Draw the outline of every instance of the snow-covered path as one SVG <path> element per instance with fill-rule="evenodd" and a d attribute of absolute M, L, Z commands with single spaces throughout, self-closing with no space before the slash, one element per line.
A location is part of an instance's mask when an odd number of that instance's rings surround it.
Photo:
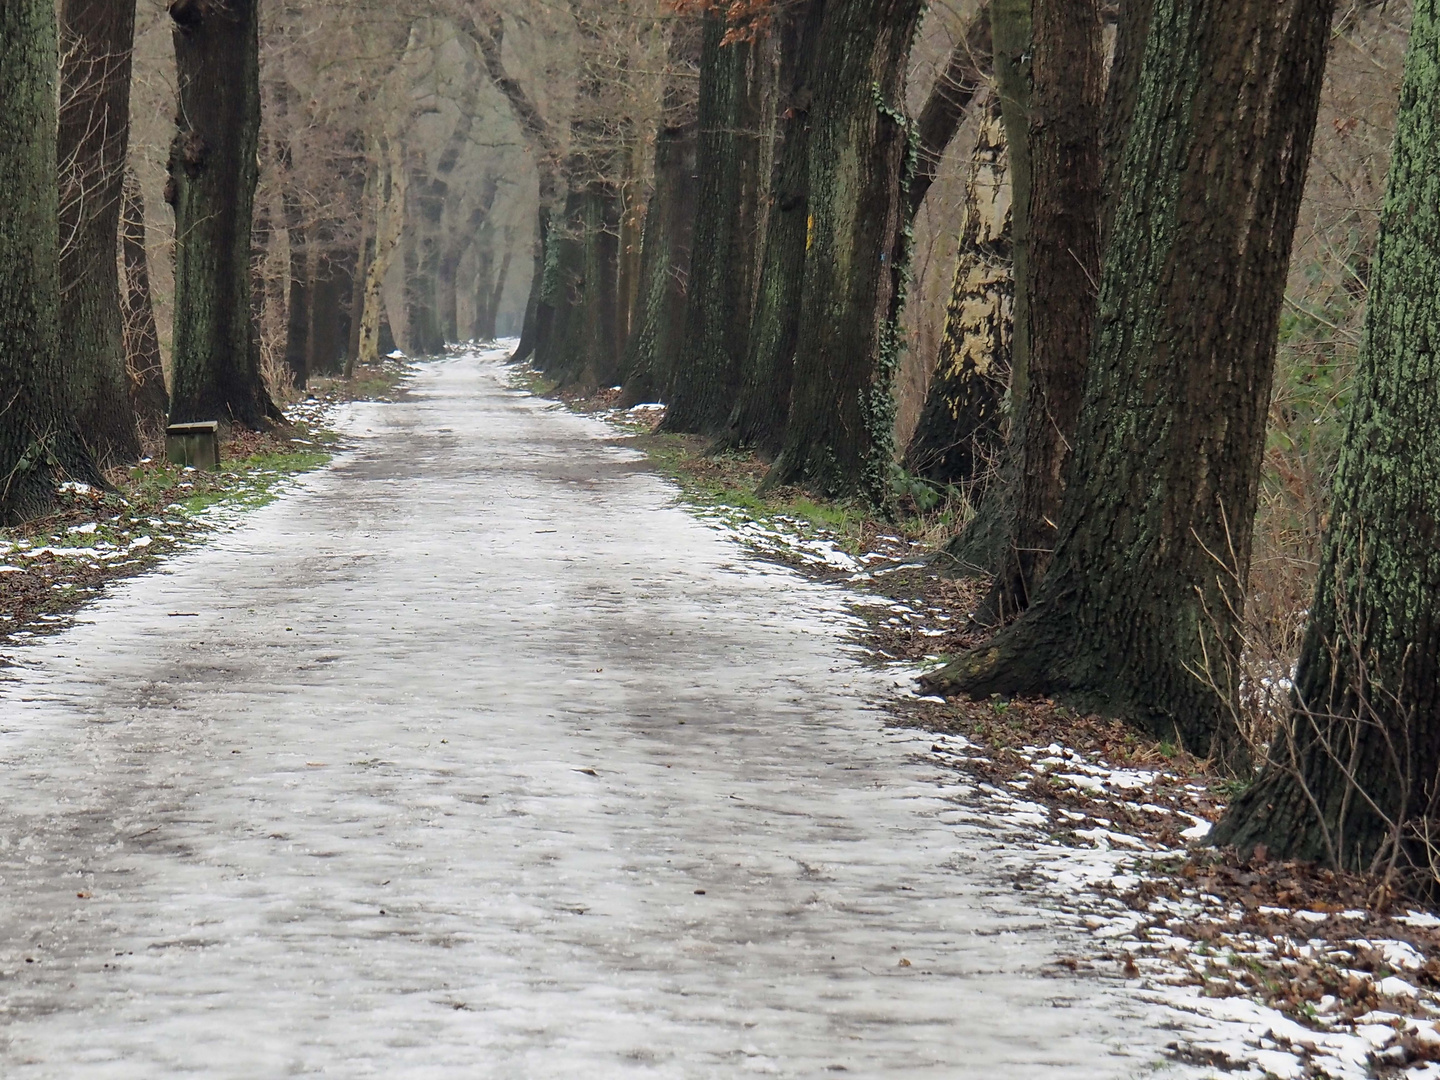
<path fill-rule="evenodd" d="M 225 536 L 115 590 L 64 634 L 12 650 L 15 666 L 0 669 L 0 1077 L 22 1079 L 209 1077 L 561 1078 L 786 1076 L 1108 1078 L 1149 1073 L 1168 1038 L 1145 1008 L 1109 985 L 1055 975 L 1069 932 L 988 869 L 990 838 L 947 819 L 934 768 L 911 757 L 919 742 L 881 727 L 878 678 L 846 654 L 847 613 L 841 593 L 747 559 L 735 543 L 676 507 L 674 493 L 595 423 L 507 389 L 495 354 L 426 364 L 405 403 L 358 406 L 348 419 L 358 449 Z"/>

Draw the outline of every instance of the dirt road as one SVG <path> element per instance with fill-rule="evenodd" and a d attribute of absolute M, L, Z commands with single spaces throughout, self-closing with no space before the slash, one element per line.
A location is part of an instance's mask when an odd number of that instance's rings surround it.
<path fill-rule="evenodd" d="M 985 836 L 945 820 L 948 805 L 910 735 L 884 729 L 880 680 L 849 652 L 843 593 L 747 558 L 732 540 L 695 520 L 602 425 L 506 388 L 498 353 L 425 364 L 404 403 L 354 406 L 346 421 L 356 449 L 226 535 L 114 590 L 61 635 L 13 648 L 0 676 L 0 1077 L 162 1080 L 181 1077 L 604 1078 L 779 1076 L 1106 1078 L 1150 1074 L 1168 1037 L 1116 984 L 1059 975 L 1050 962 L 1071 943 L 1051 915 L 988 870 Z"/>

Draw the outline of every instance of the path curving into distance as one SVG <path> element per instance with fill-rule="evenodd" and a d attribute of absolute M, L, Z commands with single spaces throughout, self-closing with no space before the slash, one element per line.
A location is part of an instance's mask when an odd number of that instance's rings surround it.
<path fill-rule="evenodd" d="M 1158 1016 L 1111 984 L 1056 976 L 1051 961 L 1074 942 L 1053 916 L 988 872 L 985 834 L 939 820 L 947 804 L 912 735 L 883 727 L 879 679 L 852 654 L 844 593 L 748 558 L 730 538 L 695 520 L 603 425 L 508 388 L 500 352 L 423 364 L 405 402 L 354 406 L 345 420 L 356 448 L 233 531 L 113 590 L 61 635 L 7 648 L 12 664 L 0 669 L 0 1075 L 11 1080 L 340 1077 L 530 1080 L 776 1076 L 1111 1078 L 1150 1075 L 1168 1039 Z"/>

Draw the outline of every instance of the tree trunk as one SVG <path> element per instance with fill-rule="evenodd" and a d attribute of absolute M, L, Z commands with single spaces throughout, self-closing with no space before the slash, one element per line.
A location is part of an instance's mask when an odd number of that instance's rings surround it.
<path fill-rule="evenodd" d="M 707 255 L 691 263 L 683 339 L 672 369 L 669 405 L 662 427 L 671 432 L 717 433 L 733 409 L 740 375 L 740 359 L 747 351 L 759 239 L 759 181 L 761 98 L 758 50 L 752 42 L 723 43 L 728 25 L 723 11 L 714 8 L 704 16 L 697 143 L 698 201 L 692 242 L 694 250 Z"/>
<path fill-rule="evenodd" d="M 360 234 L 351 283 L 350 319 L 343 373 L 346 378 L 353 377 L 355 364 L 359 359 L 365 300 L 365 289 L 370 265 L 375 256 L 376 224 L 379 215 L 369 209 L 379 201 L 378 189 L 380 163 L 372 161 L 367 167 L 366 178 L 360 201 Z"/>
<path fill-rule="evenodd" d="M 990 80 L 993 66 L 990 4 L 986 1 L 979 8 L 952 49 L 945 68 L 937 79 L 915 123 L 915 131 L 918 142 L 915 169 L 907 194 L 907 215 L 913 220 L 931 186 L 946 151 L 962 123 L 976 95 Z"/>
<path fill-rule="evenodd" d="M 780 84 L 784 95 L 779 108 L 779 149 L 770 186 L 771 205 L 757 292 L 736 402 L 723 437 L 724 445 L 754 446 L 771 459 L 782 450 L 791 398 L 791 384 L 807 249 L 809 138 L 811 107 L 824 0 L 805 0 L 786 9 L 780 32 Z"/>
<path fill-rule="evenodd" d="M 489 301 L 485 309 L 487 321 L 484 326 L 485 334 L 483 340 L 491 340 L 495 338 L 497 321 L 513 259 L 513 230 L 507 227 L 505 235 L 505 248 L 489 294 Z"/>
<path fill-rule="evenodd" d="M 312 260 L 312 274 L 309 290 L 311 320 L 307 335 L 308 347 L 306 366 L 308 374 L 335 374 L 339 370 L 340 352 L 340 292 L 336 266 L 329 252 L 329 240 L 322 242 L 322 247 L 314 253 Z"/>
<path fill-rule="evenodd" d="M 59 7 L 61 54 L 58 159 L 60 170 L 60 303 L 59 344 L 74 415 L 84 438 L 102 467 L 136 460 L 141 453 L 135 417 L 128 395 L 118 269 L 116 255 L 124 173 L 129 141 L 129 104 L 135 4 L 109 0 L 63 0 Z"/>
<path fill-rule="evenodd" d="M 311 305 L 311 250 L 298 193 L 287 185 L 282 201 L 289 246 L 289 262 L 285 362 L 295 388 L 302 391 L 306 388 L 309 376 L 308 361 L 310 350 L 309 334 L 312 320 Z"/>
<path fill-rule="evenodd" d="M 0 0 L 0 161 L 0 190 L 5 193 L 6 209 L 0 216 L 0 398 L 5 404 L 0 421 L 0 525 L 9 525 L 43 513 L 53 506 L 57 484 L 69 478 L 97 484 L 102 482 L 70 416 L 58 348 L 58 206 L 56 142 L 56 24 L 53 0 Z"/>
<path fill-rule="evenodd" d="M 1216 831 L 1215 840 L 1249 851 L 1261 843 L 1279 858 L 1323 859 L 1346 870 L 1377 871 L 1396 865 L 1432 892 L 1436 885 L 1433 847 L 1440 771 L 1440 500 L 1440 341 L 1434 329 L 1440 325 L 1440 11 L 1435 0 L 1416 0 L 1405 67 L 1386 197 L 1372 268 L 1362 350 L 1353 384 L 1348 427 L 1336 471 L 1334 499 L 1318 584 L 1295 678 L 1294 709 L 1289 729 L 1278 736 L 1262 778 L 1239 798 Z"/>
<path fill-rule="evenodd" d="M 535 353 L 536 368 L 556 378 L 561 384 L 593 388 L 610 385 L 618 373 L 617 332 L 618 308 L 618 243 L 619 203 L 614 184 L 598 179 L 579 186 L 568 197 L 564 219 L 550 242 L 554 252 L 554 281 L 547 295 L 553 318 L 552 329 Z M 574 176 L 594 175 L 598 170 L 572 162 L 569 168 Z"/>
<path fill-rule="evenodd" d="M 164 379 L 161 353 L 149 279 L 143 196 L 138 178 L 132 170 L 127 169 L 124 177 L 122 219 L 122 255 L 125 271 L 123 327 L 129 390 L 133 408 L 142 431 L 157 435 L 163 428 L 168 408 L 168 396 Z"/>
<path fill-rule="evenodd" d="M 386 345 L 393 347 L 393 337 L 388 339 L 382 334 L 383 310 L 383 284 L 395 251 L 403 234 L 406 202 L 406 173 L 403 148 L 397 136 L 390 136 L 382 142 L 379 168 L 383 170 L 376 186 L 375 251 L 365 274 L 360 336 L 357 359 L 360 364 L 375 365 Z"/>
<path fill-rule="evenodd" d="M 1242 611 L 1279 313 L 1322 80 L 1332 3 L 1302 0 L 1156 0 L 1135 119 L 1125 150 L 1121 196 L 1102 281 L 1100 313 L 1053 561 L 1029 612 L 984 647 L 959 658 L 927 681 L 932 687 L 978 694 L 1049 694 L 1137 722 L 1201 755 L 1232 752 L 1231 685 L 1208 688 L 1196 674 L 1207 657 L 1237 653 L 1234 613 Z"/>
<path fill-rule="evenodd" d="M 1003 622 L 1026 608 L 1049 563 L 1063 495 L 1063 470 L 1078 419 L 1095 313 L 1100 266 L 1099 235 L 1101 167 L 1100 124 L 1104 87 L 1103 32 L 1098 0 L 1035 0 L 1033 5 L 1031 91 L 1028 130 L 1030 169 L 1025 303 L 1017 304 L 1028 320 L 1028 376 L 1010 437 L 1019 480 L 1011 504 L 1008 542 L 1001 546 L 991 591 L 984 606 L 986 621 Z"/>
<path fill-rule="evenodd" d="M 829 495 L 861 495 L 879 504 L 887 500 L 893 460 L 893 379 L 901 348 L 899 326 L 908 256 L 904 195 L 909 130 L 901 110 L 909 52 L 922 6 L 920 0 L 828 0 L 820 29 L 808 156 L 807 248 L 794 367 L 792 403 L 784 449 L 764 483 L 798 482 Z"/>
<path fill-rule="evenodd" d="M 697 100 L 695 78 L 701 59 L 701 21 L 695 17 L 679 18 L 671 27 L 662 121 L 656 135 L 654 157 L 654 186 L 643 224 L 637 308 L 625 355 L 626 380 L 621 400 L 623 406 L 664 399 L 668 394 L 671 366 L 683 335 L 696 208 Z"/>
<path fill-rule="evenodd" d="M 1125 145 L 1132 125 L 1139 92 L 1141 68 L 1155 0 L 1120 0 L 1113 59 L 1107 84 L 1102 133 L 1102 195 L 1100 237 L 1102 257 L 1107 245 L 1120 192 L 1120 171 L 1123 165 Z"/>
<path fill-rule="evenodd" d="M 922 415 L 906 454 L 905 465 L 908 471 L 938 484 L 965 486 L 972 502 L 978 502 L 998 466 L 1005 444 L 1005 398 L 1009 375 L 1014 283 L 1011 274 L 1011 209 L 1006 147 L 998 96 L 991 95 L 977 135 L 966 183 L 966 208 L 953 287 L 947 310 L 937 366 L 930 383 Z"/>
<path fill-rule="evenodd" d="M 258 49 L 258 0 L 229 0 L 223 8 L 206 0 L 171 0 L 169 9 L 174 25 L 179 105 L 168 165 L 167 201 L 175 208 L 175 293 L 172 422 L 222 420 L 257 429 L 282 416 L 269 397 L 260 373 L 258 333 L 250 314 L 250 248 L 259 120 Z"/>
<path fill-rule="evenodd" d="M 444 341 L 440 330 L 437 306 L 439 261 L 439 241 L 448 186 L 444 181 L 417 170 L 412 174 L 409 187 L 411 228 L 405 237 L 404 264 L 404 283 L 406 310 L 406 352 L 415 356 L 436 355 L 443 351 Z"/>

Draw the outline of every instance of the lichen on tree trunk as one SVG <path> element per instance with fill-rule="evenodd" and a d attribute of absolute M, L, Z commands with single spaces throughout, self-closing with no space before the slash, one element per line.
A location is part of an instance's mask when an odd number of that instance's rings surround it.
<path fill-rule="evenodd" d="M 784 446 L 764 484 L 799 483 L 826 494 L 887 501 L 893 460 L 893 379 L 901 348 L 898 323 L 904 292 L 908 239 L 904 190 L 911 149 L 910 128 L 901 111 L 909 53 L 922 7 L 920 0 L 827 0 L 818 40 L 819 55 L 808 145 L 807 253 L 801 295 L 790 414 Z"/>
<path fill-rule="evenodd" d="M 1362 347 L 1353 384 L 1348 426 L 1337 465 L 1331 517 L 1314 601 L 1295 676 L 1291 723 L 1276 738 L 1263 777 L 1237 800 L 1213 838 L 1248 851 L 1263 843 L 1275 856 L 1325 860 L 1349 870 L 1418 869 L 1423 887 L 1435 890 L 1435 822 L 1440 813 L 1440 480 L 1440 189 L 1440 9 L 1435 0 L 1416 0 L 1386 194 L 1371 272 Z"/>
<path fill-rule="evenodd" d="M 0 526 L 41 514 L 53 505 L 57 483 L 69 478 L 100 484 L 99 476 L 70 416 L 58 350 L 58 259 L 56 121 L 56 26 L 53 0 L 5 0 L 0 5 L 0 165 L 0 191 L 5 192 L 5 212 L 0 215 Z"/>
<path fill-rule="evenodd" d="M 772 459 L 783 446 L 791 398 L 791 387 L 807 246 L 808 198 L 808 145 L 812 89 L 824 0 L 805 0 L 786 8 L 780 30 L 780 86 L 783 96 L 778 107 L 780 144 L 771 182 L 771 200 L 757 290 L 735 404 L 718 446 L 753 446 Z"/>
<path fill-rule="evenodd" d="M 166 195 L 176 214 L 173 383 L 170 418 L 173 422 L 219 420 L 257 429 L 282 416 L 269 396 L 260 372 L 259 339 L 251 311 L 250 245 L 259 130 L 258 0 L 170 0 L 178 89 L 177 130 L 170 149 Z"/>
<path fill-rule="evenodd" d="M 621 402 L 625 406 L 668 398 L 671 365 L 683 335 L 696 208 L 697 100 L 695 81 L 701 58 L 701 22 L 696 16 L 684 14 L 671 25 L 661 123 L 655 137 L 654 188 L 643 222 L 637 306 L 623 361 L 626 373 Z"/>
<path fill-rule="evenodd" d="M 117 259 L 116 255 L 125 166 L 129 141 L 129 105 L 135 6 L 106 0 L 63 0 L 59 7 L 62 64 L 58 132 L 58 159 L 60 170 L 60 355 L 67 368 L 66 383 L 78 427 L 101 467 L 134 461 L 140 452 L 137 427 L 128 392 Z"/>
<path fill-rule="evenodd" d="M 1009 508 L 1007 537 L 998 550 L 991 591 L 984 604 L 983 621 L 1000 622 L 1023 610 L 1048 566 L 1063 494 L 1063 471 L 1078 417 L 1094 319 L 1100 266 L 1099 229 L 1101 168 L 1100 121 L 1104 87 L 1102 26 L 1098 0 L 1034 0 L 1028 140 L 1029 170 L 1025 277 L 1016 286 L 1025 296 L 1014 305 L 1025 322 L 1026 376 L 1016 391 L 1010 451 L 1015 461 L 1015 485 Z"/>
<path fill-rule="evenodd" d="M 973 148 L 966 183 L 965 212 L 959 242 L 959 253 L 937 361 L 920 420 L 905 454 L 906 469 L 935 483 L 964 486 L 973 501 L 978 501 L 996 470 L 1006 437 L 1006 396 L 1010 367 L 1014 283 L 1011 271 L 1011 203 L 1007 151 L 998 97 L 992 94 L 986 101 Z"/>
<path fill-rule="evenodd" d="M 1321 0 L 1157 0 L 1144 58 L 1137 109 L 1124 154 L 1121 197 L 1102 275 L 1098 325 L 1051 566 L 1029 611 L 980 650 L 964 655 L 926 681 L 934 688 L 978 694 L 1057 694 L 1176 738 L 1197 754 L 1234 752 L 1228 684 L 1213 689 L 1197 674 L 1208 655 L 1235 655 L 1235 613 L 1242 609 L 1280 306 L 1322 81 L 1332 4 Z"/>
<path fill-rule="evenodd" d="M 702 44 L 697 157 L 698 189 L 692 248 L 703 256 L 691 260 L 683 338 L 672 368 L 669 405 L 662 427 L 665 431 L 716 434 L 729 419 L 738 387 L 741 358 L 746 355 L 760 240 L 760 155 L 763 65 L 755 43 L 741 40 L 725 44 L 727 21 L 723 10 L 716 8 L 706 12 Z"/>

